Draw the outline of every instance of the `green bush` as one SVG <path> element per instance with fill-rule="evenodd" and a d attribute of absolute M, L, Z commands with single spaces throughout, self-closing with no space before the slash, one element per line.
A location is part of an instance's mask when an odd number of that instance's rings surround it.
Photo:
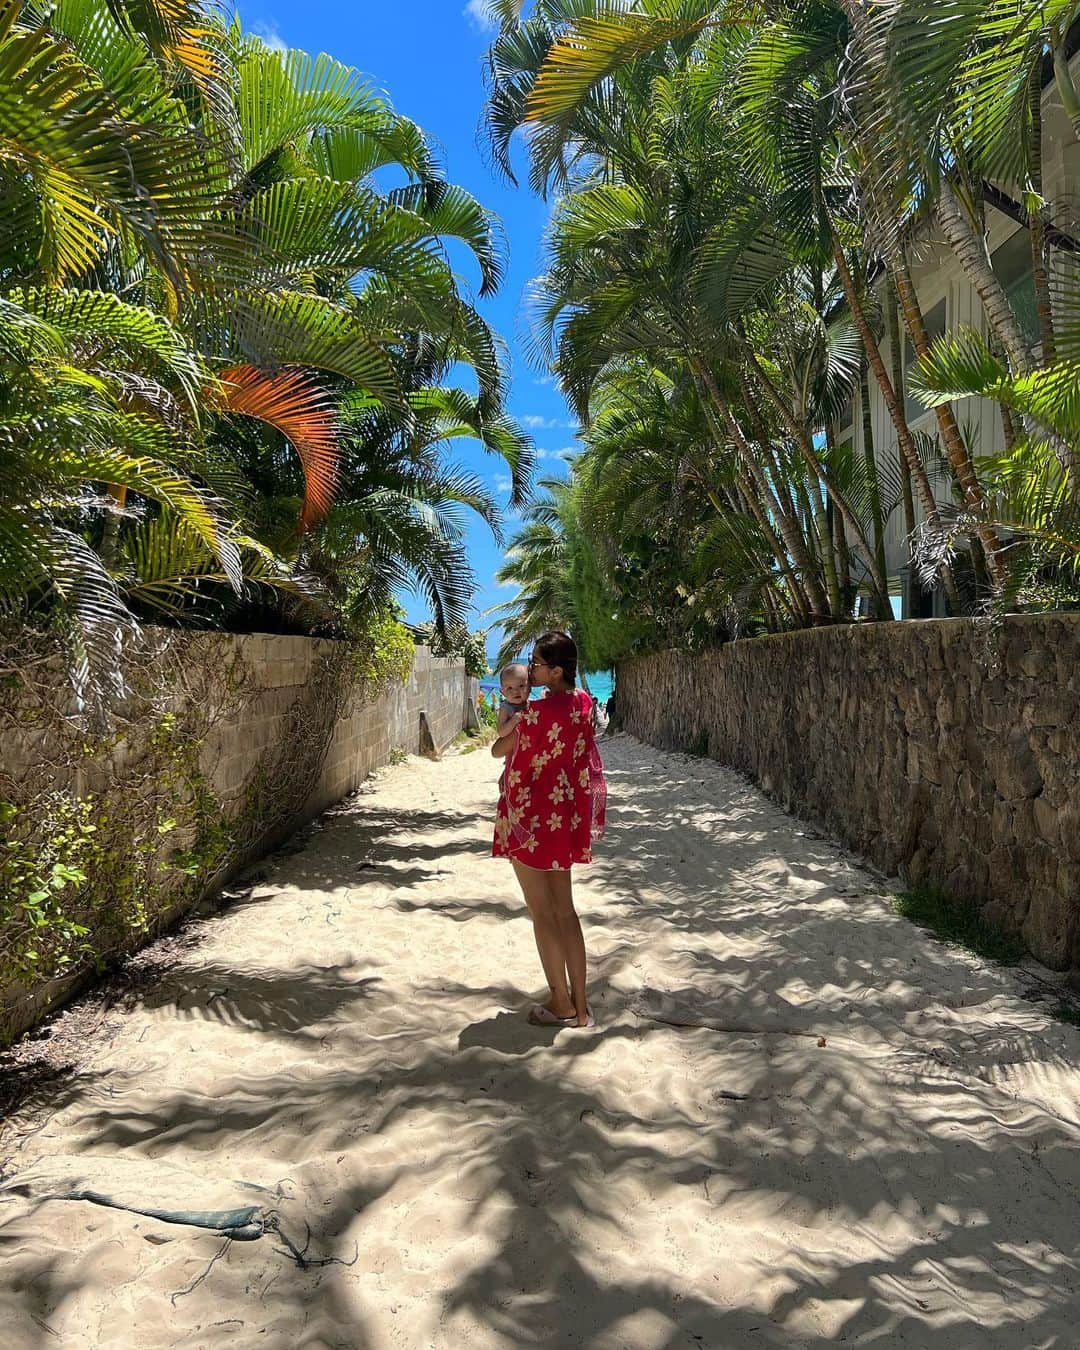
<path fill-rule="evenodd" d="M 354 672 L 358 679 L 373 692 L 391 684 L 402 684 L 407 679 L 412 668 L 414 645 L 412 634 L 402 621 L 399 612 L 387 609 L 383 611 L 368 623 L 364 635 L 353 640 Z"/>

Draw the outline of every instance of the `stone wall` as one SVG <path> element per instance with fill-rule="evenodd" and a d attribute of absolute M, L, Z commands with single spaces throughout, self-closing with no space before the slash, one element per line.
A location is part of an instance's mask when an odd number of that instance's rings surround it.
<path fill-rule="evenodd" d="M 436 751 L 442 751 L 470 722 L 469 711 L 475 704 L 478 682 L 466 677 L 463 663 L 435 657 L 425 648 L 416 648 L 412 672 L 404 686 L 391 688 L 373 702 L 358 700 L 335 724 L 318 781 L 305 807 L 306 816 L 314 816 L 349 793 L 374 768 L 388 763 L 394 750 L 422 753 L 427 749 L 422 732 L 422 713 Z M 306 643 L 309 639 L 291 639 Z"/>
<path fill-rule="evenodd" d="M 1080 966 L 1080 613 L 1009 617 L 998 632 L 966 619 L 834 627 L 732 643 L 708 654 L 662 653 L 624 663 L 618 670 L 618 719 L 623 728 L 648 743 L 707 755 L 744 772 L 790 812 L 809 819 L 887 872 L 981 903 L 990 922 L 1021 936 L 1038 959 L 1057 970 Z"/>
<path fill-rule="evenodd" d="M 92 730 L 75 712 L 64 673 L 58 662 L 28 660 L 25 675 L 0 692 L 0 805 L 9 813 L 0 823 L 31 863 L 39 857 L 43 877 L 55 858 L 87 872 L 86 880 L 58 896 L 75 921 L 89 928 L 86 953 L 44 934 L 39 959 L 48 978 L 31 979 L 12 957 L 26 930 L 0 916 L 0 1044 L 65 999 L 97 964 L 147 940 L 328 806 L 345 796 L 395 752 L 440 751 L 467 725 L 477 683 L 466 676 L 463 662 L 441 659 L 418 647 L 406 682 L 373 690 L 356 677 L 356 654 L 343 643 L 292 636 L 147 631 L 142 649 L 128 662 L 129 697 Z M 0 865 L 0 902 L 17 915 L 19 877 Z M 52 841 L 72 826 L 83 829 L 82 841 L 57 847 Z"/>

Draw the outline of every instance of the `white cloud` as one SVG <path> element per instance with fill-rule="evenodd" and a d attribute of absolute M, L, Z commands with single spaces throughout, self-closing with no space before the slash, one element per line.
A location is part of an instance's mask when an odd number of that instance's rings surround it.
<path fill-rule="evenodd" d="M 487 0 L 467 0 L 463 13 L 475 27 L 482 31 L 493 31 L 497 25 L 489 10 Z"/>
<path fill-rule="evenodd" d="M 494 480 L 494 486 L 497 491 L 502 492 L 509 491 L 512 487 L 512 480 L 509 476 L 503 475 L 497 475 Z"/>
<path fill-rule="evenodd" d="M 575 444 L 563 447 L 559 449 L 537 449 L 535 453 L 538 460 L 562 460 L 569 456 L 574 456 L 580 452 L 580 446 Z"/>
<path fill-rule="evenodd" d="M 282 37 L 276 26 L 275 20 L 257 20 L 251 26 L 251 31 L 257 36 L 272 50 L 278 52 L 285 52 L 289 50 L 288 45 Z"/>
<path fill-rule="evenodd" d="M 517 418 L 525 427 L 531 430 L 543 430 L 566 429 L 572 427 L 572 423 L 554 418 L 550 418 L 533 414 L 527 414 Z"/>

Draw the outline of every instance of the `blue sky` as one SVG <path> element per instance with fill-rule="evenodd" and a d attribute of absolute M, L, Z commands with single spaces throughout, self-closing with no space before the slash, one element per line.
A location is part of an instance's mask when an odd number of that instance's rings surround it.
<path fill-rule="evenodd" d="M 550 207 L 527 190 L 503 182 L 488 165 L 479 144 L 478 130 L 484 97 L 483 59 L 492 31 L 484 22 L 482 0 L 269 0 L 249 0 L 240 7 L 244 24 L 270 41 L 330 55 L 363 71 L 375 87 L 388 95 L 397 110 L 420 124 L 438 148 L 450 180 L 461 184 L 500 217 L 509 243 L 507 278 L 498 296 L 479 305 L 486 318 L 507 339 L 511 354 L 512 391 L 509 410 L 527 424 L 539 450 L 538 477 L 566 474 L 558 453 L 575 445 L 575 424 L 562 397 L 549 379 L 525 361 L 522 297 L 528 282 L 540 269 L 540 241 Z M 477 612 L 508 598 L 513 592 L 497 587 L 494 577 L 503 555 L 486 526 L 474 521 L 469 528 L 469 551 L 478 582 Z M 509 477 L 501 461 L 459 441 L 454 455 L 496 489 L 505 504 Z M 478 284 L 477 272 L 460 257 L 460 266 L 471 288 Z M 409 618 L 425 618 L 424 606 L 410 601 Z"/>

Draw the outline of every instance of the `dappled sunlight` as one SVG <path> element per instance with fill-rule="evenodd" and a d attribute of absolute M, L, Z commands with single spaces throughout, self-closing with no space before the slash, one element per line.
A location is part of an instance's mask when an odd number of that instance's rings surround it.
<path fill-rule="evenodd" d="M 1077 1279 L 1074 1209 L 1080 1033 L 1054 1024 L 1018 997 L 1015 976 L 945 949 L 892 914 L 875 880 L 717 765 L 661 755 L 622 738 L 605 743 L 612 769 L 612 825 L 599 862 L 578 876 L 599 1028 L 585 1034 L 529 1026 L 522 1014 L 537 985 L 532 936 L 507 868 L 485 856 L 496 769 L 479 757 L 437 765 L 409 761 L 276 866 L 246 902 L 204 923 L 202 939 L 136 993 L 83 1084 L 24 1127 L 17 1167 L 59 1152 L 92 1169 L 118 1157 L 274 1188 L 283 1225 L 311 1233 L 311 1252 L 357 1263 L 299 1270 L 263 1242 L 233 1245 L 195 1291 L 170 1304 L 214 1255 L 208 1236 L 33 1194 L 6 1205 L 0 1234 L 13 1294 L 11 1308 L 28 1346 L 51 1340 L 26 1313 L 56 1329 L 75 1327 L 111 1288 L 126 1335 L 196 1336 L 196 1327 L 232 1316 L 252 1339 L 261 1329 L 323 1345 L 813 1347 L 830 1343 L 946 1345 L 952 1350 L 1066 1348 Z M 707 801 L 709 830 L 670 829 L 664 799 L 688 819 Z"/>

